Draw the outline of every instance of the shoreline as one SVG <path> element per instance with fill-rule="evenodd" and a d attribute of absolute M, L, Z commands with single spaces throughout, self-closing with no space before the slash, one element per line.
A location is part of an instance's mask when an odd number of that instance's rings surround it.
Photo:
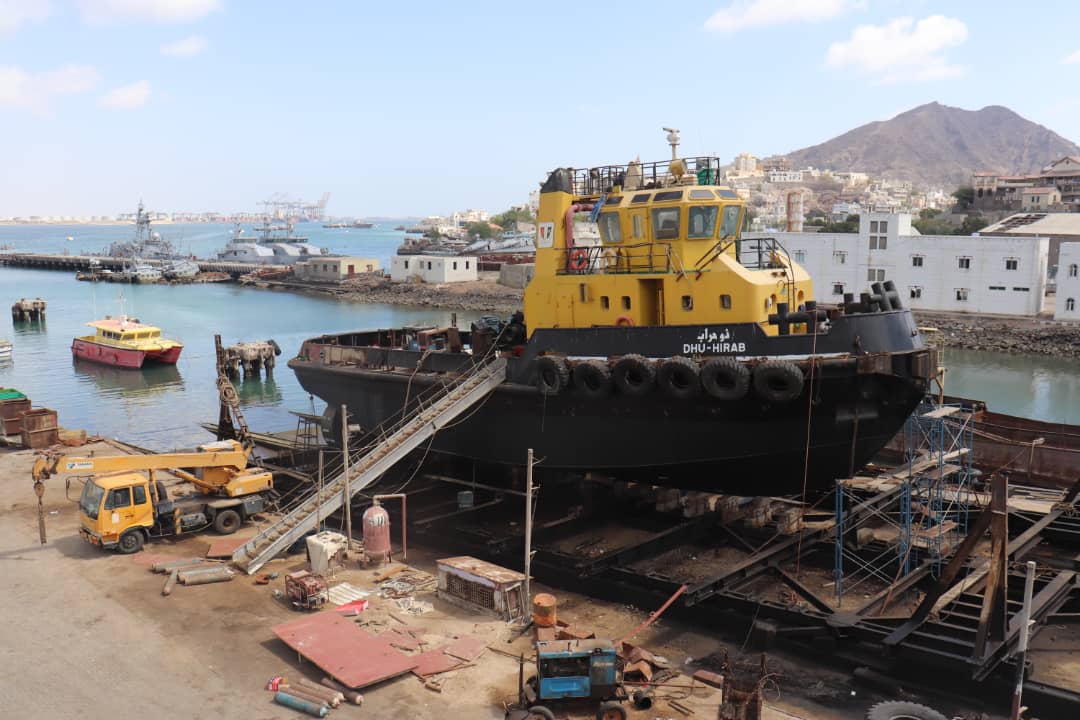
<path fill-rule="evenodd" d="M 1080 324 L 1060 322 L 1038 318 L 980 315 L 965 315 L 920 311 L 914 311 L 917 326 L 923 331 L 924 340 L 928 346 L 996 352 L 1017 355 L 1044 355 L 1068 358 L 1080 358 Z"/>

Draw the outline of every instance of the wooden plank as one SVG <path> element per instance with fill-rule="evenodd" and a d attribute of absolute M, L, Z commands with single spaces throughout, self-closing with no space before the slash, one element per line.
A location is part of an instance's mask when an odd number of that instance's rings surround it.
<path fill-rule="evenodd" d="M 954 414 L 961 411 L 960 406 L 944 406 L 923 414 L 918 417 L 932 419 L 940 419 Z"/>

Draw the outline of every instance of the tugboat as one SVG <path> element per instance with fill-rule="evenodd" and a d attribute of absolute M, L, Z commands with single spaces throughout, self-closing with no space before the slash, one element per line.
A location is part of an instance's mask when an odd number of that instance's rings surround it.
<path fill-rule="evenodd" d="M 720 184 L 717 157 L 678 158 L 678 131 L 669 131 L 670 161 L 553 170 L 542 185 L 537 223 L 535 275 L 524 293 L 524 309 L 506 322 L 488 320 L 470 328 L 407 328 L 334 334 L 308 339 L 290 364 L 304 389 L 329 403 L 326 417 L 331 433 L 342 426 L 339 407 L 347 405 L 350 423 L 371 431 L 415 408 L 417 395 L 497 354 L 507 358 L 506 380 L 480 404 L 434 436 L 431 450 L 483 464 L 522 466 L 531 447 L 545 469 L 565 473 L 589 472 L 690 490 L 759 495 L 818 491 L 861 468 L 894 436 L 923 397 L 938 365 L 891 282 L 876 283 L 858 297 L 849 294 L 836 306 L 816 303 L 811 278 L 775 239 L 741 239 L 746 207 L 733 190 Z M 584 212 L 599 225 L 600 241 L 584 245 L 575 235 L 574 217 Z"/>

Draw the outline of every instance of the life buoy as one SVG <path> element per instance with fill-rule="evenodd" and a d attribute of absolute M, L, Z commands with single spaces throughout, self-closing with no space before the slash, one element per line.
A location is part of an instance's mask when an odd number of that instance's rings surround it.
<path fill-rule="evenodd" d="M 572 375 L 574 388 L 584 396 L 592 398 L 600 398 L 610 394 L 612 387 L 612 373 L 607 364 L 599 360 L 589 360 L 575 364 Z"/>
<path fill-rule="evenodd" d="M 675 356 L 664 362 L 657 373 L 656 380 L 660 388 L 674 397 L 681 399 L 687 399 L 698 395 L 701 387 L 699 379 L 700 370 L 697 364 L 692 360 L 683 356 Z"/>
<path fill-rule="evenodd" d="M 739 400 L 746 396 L 750 386 L 751 376 L 749 369 L 733 357 L 715 357 L 706 362 L 701 371 L 700 377 L 702 386 L 708 395 L 718 400 L 727 401 Z"/>
<path fill-rule="evenodd" d="M 624 326 L 629 327 L 634 325 L 633 319 L 628 316 L 625 315 L 617 317 L 615 322 L 616 326 Z"/>
<path fill-rule="evenodd" d="M 582 247 L 570 250 L 568 257 L 568 266 L 571 271 L 576 272 L 582 272 L 587 269 L 589 262 L 589 258 L 588 251 Z"/>
<path fill-rule="evenodd" d="M 535 362 L 535 384 L 543 395 L 556 395 L 568 386 L 570 375 L 569 369 L 565 360 L 559 357 L 551 356 L 542 356 Z"/>
<path fill-rule="evenodd" d="M 804 376 L 802 370 L 790 362 L 773 359 L 760 364 L 753 370 L 753 384 L 755 392 L 766 401 L 776 404 L 780 404 L 792 401 L 801 394 L 804 383 Z"/>
<path fill-rule="evenodd" d="M 615 364 L 613 370 L 614 382 L 619 391 L 625 394 L 639 396 L 647 394 L 652 388 L 655 380 L 655 368 L 647 358 L 637 354 L 631 354 L 622 357 Z"/>

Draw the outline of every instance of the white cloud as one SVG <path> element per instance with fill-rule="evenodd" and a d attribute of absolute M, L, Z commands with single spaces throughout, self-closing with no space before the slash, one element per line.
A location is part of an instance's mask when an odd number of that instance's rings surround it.
<path fill-rule="evenodd" d="M 100 76 L 97 70 L 91 66 L 67 65 L 56 70 L 37 73 L 32 73 L 15 66 L 0 66 L 0 106 L 9 106 L 27 108 L 39 114 L 48 114 L 53 97 L 61 95 L 85 93 L 94 89 L 100 82 Z"/>
<path fill-rule="evenodd" d="M 160 46 L 160 53 L 165 56 L 184 57 L 190 57 L 200 54 L 208 48 L 208 40 L 204 36 L 194 35 L 171 43 L 167 43 Z"/>
<path fill-rule="evenodd" d="M 46 19 L 51 13 L 51 3 L 47 0 L 0 0 L 0 35 L 15 31 L 25 23 Z"/>
<path fill-rule="evenodd" d="M 909 17 L 896 18 L 884 26 L 864 25 L 855 28 L 849 40 L 832 44 L 827 51 L 826 64 L 833 68 L 853 68 L 866 74 L 875 75 L 879 84 L 958 77 L 964 74 L 966 67 L 950 64 L 943 53 L 946 49 L 963 44 L 968 36 L 967 25 L 958 19 L 935 15 L 916 21 Z"/>
<path fill-rule="evenodd" d="M 1077 50 L 1069 55 L 1062 59 L 1062 64 L 1076 64 L 1080 63 L 1080 50 Z"/>
<path fill-rule="evenodd" d="M 731 32 L 747 28 L 795 22 L 814 22 L 837 16 L 850 9 L 863 6 L 863 0 L 734 0 L 730 6 L 719 10 L 709 17 L 705 23 L 705 29 L 720 32 Z"/>
<path fill-rule="evenodd" d="M 118 109 L 132 109 L 144 106 L 150 95 L 150 86 L 148 81 L 142 80 L 128 85 L 115 88 L 100 98 L 99 103 L 102 107 Z"/>
<path fill-rule="evenodd" d="M 193 22 L 220 8 L 220 0 L 77 0 L 83 21 L 93 24 L 102 24 L 141 21 L 167 24 Z"/>

